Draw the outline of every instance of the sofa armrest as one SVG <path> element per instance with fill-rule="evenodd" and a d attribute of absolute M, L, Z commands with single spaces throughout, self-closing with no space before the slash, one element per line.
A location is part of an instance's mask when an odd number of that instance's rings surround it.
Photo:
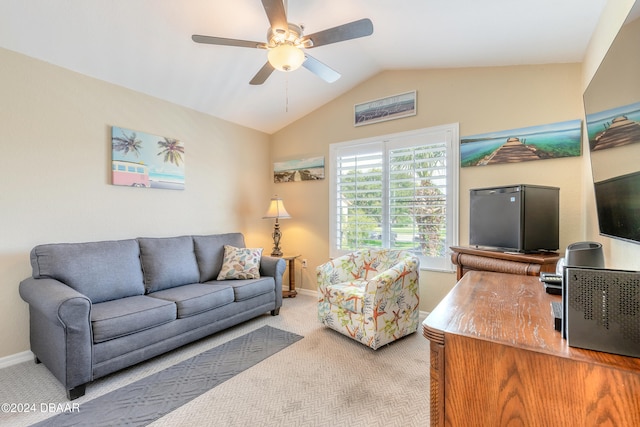
<path fill-rule="evenodd" d="M 89 298 L 61 282 L 54 279 L 46 278 L 41 279 L 27 278 L 20 283 L 19 290 L 21 298 L 29 304 L 30 316 L 30 336 L 31 350 L 35 355 L 65 386 L 68 390 L 92 380 L 92 355 L 91 302 Z"/>
<path fill-rule="evenodd" d="M 262 256 L 260 263 L 260 275 L 263 276 L 273 277 L 275 281 L 276 297 L 276 309 L 282 306 L 282 281 L 285 269 L 286 269 L 286 263 L 284 259 L 276 257 L 266 256 Z"/>
<path fill-rule="evenodd" d="M 48 278 L 39 279 L 27 278 L 20 283 L 19 290 L 20 295 L 24 301 L 28 303 L 30 307 L 39 311 L 48 319 L 53 322 L 59 322 L 64 326 L 73 324 L 76 320 L 75 316 L 69 317 L 71 307 L 81 307 L 90 308 L 91 302 L 88 297 L 78 292 L 72 288 L 57 280 Z M 85 321 L 89 321 L 88 316 Z"/>

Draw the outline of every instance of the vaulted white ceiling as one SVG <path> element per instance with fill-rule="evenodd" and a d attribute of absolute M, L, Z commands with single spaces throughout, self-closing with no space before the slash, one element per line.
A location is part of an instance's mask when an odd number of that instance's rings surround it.
<path fill-rule="evenodd" d="M 313 56 L 341 73 L 342 77 L 334 83 L 326 83 L 304 68 L 288 73 L 275 71 L 261 87 L 247 84 L 266 61 L 266 50 L 197 44 L 191 40 L 192 33 L 265 42 L 269 23 L 260 0 L 0 0 L 0 46 L 90 76 L 138 91 L 236 123 L 269 133 L 275 132 L 383 70 L 491 66 L 580 62 L 607 0 L 288 0 L 288 22 L 303 25 L 308 34 L 366 17 L 372 20 L 374 28 L 372 36 L 314 48 Z"/>

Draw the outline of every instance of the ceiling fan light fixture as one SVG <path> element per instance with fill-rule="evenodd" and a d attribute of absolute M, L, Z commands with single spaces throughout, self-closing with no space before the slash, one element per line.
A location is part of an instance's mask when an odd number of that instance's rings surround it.
<path fill-rule="evenodd" d="M 305 26 L 293 24 L 288 21 L 286 12 L 287 0 L 262 0 L 262 4 L 270 24 L 267 32 L 266 43 L 251 41 L 193 34 L 191 39 L 197 43 L 250 48 L 266 49 L 268 60 L 249 82 L 250 85 L 262 85 L 275 70 L 287 72 L 293 71 L 303 66 L 326 82 L 331 83 L 339 79 L 341 74 L 309 55 L 305 53 L 305 49 L 327 45 L 371 35 L 373 31 L 373 25 L 370 19 L 365 18 L 316 32 L 307 36 L 303 34 Z"/>
<path fill-rule="evenodd" d="M 271 48 L 268 53 L 268 61 L 275 69 L 286 72 L 293 71 L 299 68 L 305 60 L 305 56 L 301 49 L 289 43 L 283 43 Z"/>

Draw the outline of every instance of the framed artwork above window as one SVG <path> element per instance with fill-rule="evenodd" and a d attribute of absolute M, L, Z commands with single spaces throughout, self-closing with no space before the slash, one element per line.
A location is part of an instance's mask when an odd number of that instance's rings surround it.
<path fill-rule="evenodd" d="M 362 103 L 354 105 L 354 126 L 360 126 L 390 120 L 417 115 L 417 109 L 416 101 L 417 91 L 412 91 Z"/>

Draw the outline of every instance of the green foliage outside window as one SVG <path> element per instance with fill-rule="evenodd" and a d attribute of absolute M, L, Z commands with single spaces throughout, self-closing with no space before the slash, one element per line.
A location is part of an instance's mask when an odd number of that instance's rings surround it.
<path fill-rule="evenodd" d="M 444 147 L 420 146 L 392 150 L 388 152 L 389 169 L 386 187 L 383 179 L 385 173 L 380 165 L 357 166 L 357 156 L 340 159 L 342 165 L 355 165 L 351 167 L 342 167 L 338 182 L 338 229 L 339 247 L 346 250 L 353 250 L 363 247 L 382 247 L 384 242 L 388 241 L 388 247 L 411 250 L 419 254 L 432 257 L 444 257 L 446 248 L 446 151 Z M 388 218 L 388 224 L 384 224 L 385 218 Z"/>

